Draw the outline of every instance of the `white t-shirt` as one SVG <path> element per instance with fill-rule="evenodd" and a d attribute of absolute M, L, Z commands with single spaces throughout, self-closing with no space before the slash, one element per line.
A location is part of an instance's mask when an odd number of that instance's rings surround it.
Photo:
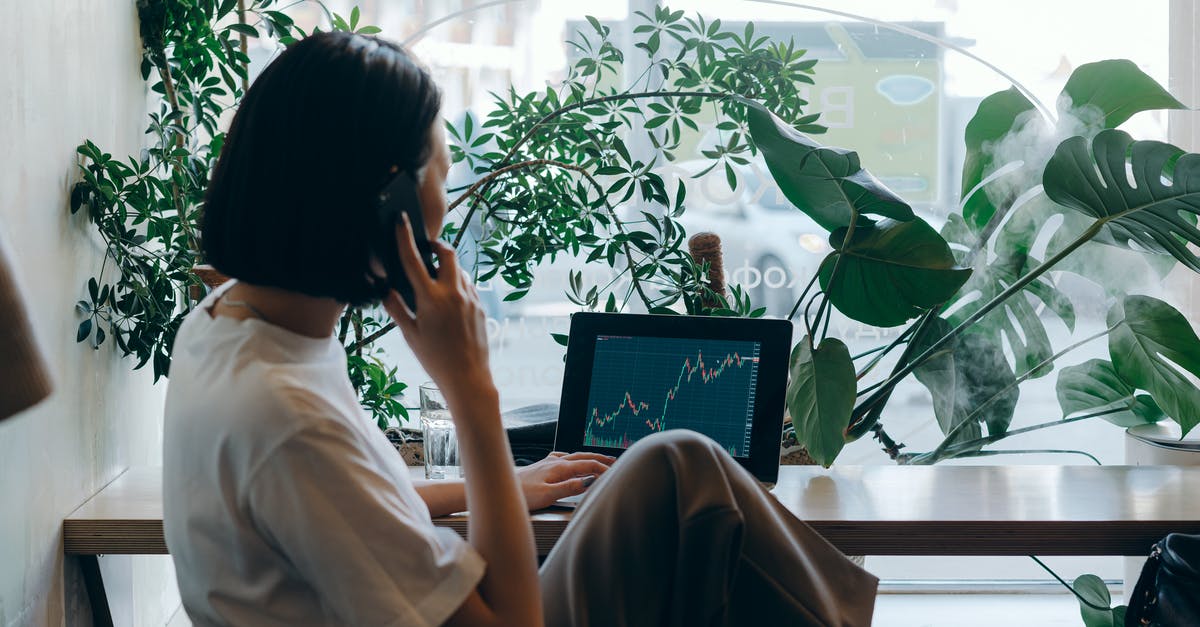
<path fill-rule="evenodd" d="M 218 294 L 211 294 L 185 319 L 176 337 L 166 403 L 164 446 L 164 531 L 175 566 L 184 606 L 195 625 L 440 625 L 459 607 L 481 579 L 485 566 L 481 557 L 453 531 L 433 527 L 427 507 L 414 488 L 401 458 L 361 408 L 347 376 L 344 350 L 335 338 L 311 339 L 256 319 L 238 320 L 208 313 Z"/>

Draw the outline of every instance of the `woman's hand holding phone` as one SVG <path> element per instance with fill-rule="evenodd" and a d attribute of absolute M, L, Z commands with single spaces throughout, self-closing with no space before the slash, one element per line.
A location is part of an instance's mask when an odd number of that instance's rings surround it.
<path fill-rule="evenodd" d="M 477 587 L 446 625 L 518 625 L 537 627 L 543 624 L 533 536 L 525 500 L 518 483 L 500 416 L 498 394 L 490 373 L 484 315 L 471 281 L 459 270 L 453 249 L 441 242 L 433 243 L 439 262 L 437 278 L 431 277 L 421 263 L 407 214 L 397 228 L 399 259 L 412 288 L 418 313 L 414 314 L 393 290 L 384 303 L 424 368 L 443 391 L 457 429 L 464 474 L 471 478 L 465 485 L 467 507 L 471 514 L 468 524 L 468 538 L 489 566 Z"/>
<path fill-rule="evenodd" d="M 428 374 L 447 396 L 448 400 L 460 395 L 474 396 L 481 393 L 494 392 L 495 388 L 489 366 L 485 319 L 475 288 L 465 274 L 458 268 L 456 256 L 452 248 L 440 241 L 431 242 L 439 262 L 438 278 L 431 277 L 420 260 L 411 226 L 406 215 L 396 228 L 401 265 L 413 289 L 418 313 L 414 314 L 395 291 L 390 292 L 383 305 L 401 330 L 408 344 Z"/>

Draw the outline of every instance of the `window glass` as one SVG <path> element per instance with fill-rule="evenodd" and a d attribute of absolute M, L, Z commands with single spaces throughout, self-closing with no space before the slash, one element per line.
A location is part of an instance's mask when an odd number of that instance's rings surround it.
<path fill-rule="evenodd" d="M 806 3 L 711 0 L 680 0 L 669 5 L 738 30 L 752 19 L 758 33 L 780 40 L 791 38 L 818 62 L 807 98 L 829 130 L 818 141 L 855 150 L 868 170 L 912 204 L 918 215 L 937 228 L 959 207 L 964 129 L 982 98 L 1016 84 L 1049 112 L 1055 112 L 1057 94 L 1072 71 L 1087 62 L 1126 57 L 1164 86 L 1171 87 L 1171 2 L 1132 3 L 1110 0 L 967 2 L 960 0 L 845 0 Z M 575 53 L 564 43 L 593 16 L 610 27 L 630 58 L 638 11 L 652 12 L 655 4 L 644 0 L 580 2 L 375 1 L 361 2 L 364 22 L 380 25 L 385 36 L 407 43 L 433 70 L 444 90 L 446 119 L 459 126 L 468 110 L 480 121 L 494 108 L 494 94 L 544 89 L 562 80 Z M 667 180 L 686 179 L 692 201 L 681 223 L 690 231 L 712 230 L 723 236 L 727 279 L 742 286 L 773 315 L 785 314 L 829 248 L 823 232 L 784 199 L 760 159 L 736 169 L 741 190 L 731 193 L 720 170 L 695 179 L 700 151 L 714 142 L 714 129 L 701 127 L 691 152 L 662 167 Z M 536 268 L 534 288 L 521 300 L 506 301 L 511 289 L 494 280 L 479 284 L 487 308 L 493 370 L 506 408 L 558 400 L 564 350 L 549 334 L 566 332 L 569 314 L 578 309 L 565 296 L 570 271 L 583 270 L 587 284 L 603 281 L 610 269 L 561 258 Z M 873 560 L 873 568 L 886 577 L 1012 579 L 1043 579 L 1045 575 L 1027 560 L 940 560 Z M 1107 464 L 1124 462 L 1121 429 L 1087 421 L 1006 439 L 1009 449 L 1081 449 Z M 892 437 L 918 452 L 932 449 L 942 437 L 931 415 L 930 393 L 913 380 L 897 389 L 884 421 Z M 1061 273 L 1053 278 L 1075 303 L 1078 319 L 1074 333 L 1048 311 L 1042 317 L 1056 349 L 1103 329 L 1108 298 L 1101 286 Z M 1052 375 L 1023 385 L 1014 427 L 1061 418 Z M 1130 269 L 1143 292 L 1170 300 L 1192 315 L 1190 279 L 1178 270 L 1164 281 L 1140 266 Z M 895 338 L 898 330 L 871 327 L 840 316 L 833 317 L 831 334 L 846 341 L 854 354 Z M 1139 139 L 1168 140 L 1168 115 L 1158 111 L 1139 114 L 1122 127 Z M 384 341 L 390 360 L 400 367 L 400 377 L 414 386 L 426 378 L 396 332 Z M 1087 464 L 1088 458 L 1067 453 L 992 457 L 950 463 Z M 892 464 L 875 441 L 865 438 L 846 446 L 838 464 Z M 1107 578 L 1120 577 L 1118 560 L 1064 561 L 1066 572 L 1092 570 Z M 1107 355 L 1102 339 L 1076 350 L 1064 365 Z M 473 224 L 461 255 L 473 259 L 473 241 L 485 227 Z M 459 168 L 452 174 L 451 186 L 469 185 L 473 176 Z M 1041 138 L 1013 150 L 1045 151 Z M 350 2 L 330 1 L 333 10 L 348 10 Z"/>

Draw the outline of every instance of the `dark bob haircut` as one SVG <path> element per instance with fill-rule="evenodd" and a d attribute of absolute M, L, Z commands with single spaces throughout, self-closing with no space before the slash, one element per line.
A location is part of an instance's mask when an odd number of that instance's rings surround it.
<path fill-rule="evenodd" d="M 355 305 L 375 303 L 386 293 L 385 283 L 370 270 L 372 231 L 378 228 L 375 199 L 390 178 L 393 167 L 416 173 L 431 156 L 430 136 L 440 111 L 440 93 L 427 71 L 399 46 L 373 37 L 340 32 L 315 34 L 291 45 L 266 68 L 247 91 L 234 118 L 207 192 L 202 223 L 201 245 L 205 261 L 224 274 L 253 284 L 280 288 Z"/>

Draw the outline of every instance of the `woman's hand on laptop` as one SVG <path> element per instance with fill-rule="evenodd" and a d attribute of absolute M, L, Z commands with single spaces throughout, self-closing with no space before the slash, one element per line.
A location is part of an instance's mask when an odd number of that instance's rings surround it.
<path fill-rule="evenodd" d="M 558 500 L 582 493 L 602 474 L 609 468 L 616 458 L 596 453 L 580 452 L 569 454 L 554 452 L 544 459 L 531 465 L 517 468 L 517 476 L 529 510 L 536 510 L 548 507 Z"/>

